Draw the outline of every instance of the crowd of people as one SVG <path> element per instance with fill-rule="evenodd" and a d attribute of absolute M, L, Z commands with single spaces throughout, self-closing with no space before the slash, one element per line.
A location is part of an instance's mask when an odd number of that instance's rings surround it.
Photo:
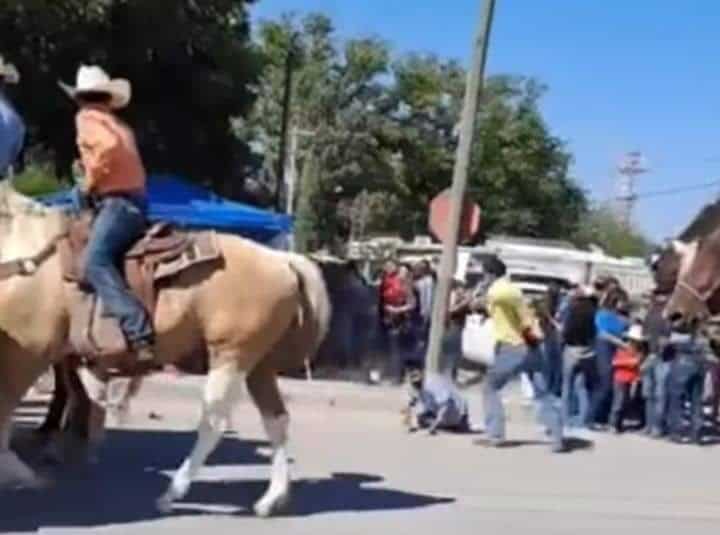
<path fill-rule="evenodd" d="M 435 278 L 430 262 L 423 261 L 413 266 L 391 262 L 386 263 L 379 286 L 380 316 L 390 351 L 384 376 L 393 383 L 401 383 L 406 376 L 410 377 L 412 410 L 417 417 L 411 427 L 453 428 L 467 421 L 467 408 L 453 382 L 461 358 L 460 335 L 466 315 L 480 313 L 492 319 L 495 348 L 493 361 L 486 371 L 483 389 L 485 428 L 490 445 L 499 446 L 505 444 L 505 418 L 500 392 L 511 380 L 524 375 L 532 386 L 533 396 L 554 451 L 565 450 L 564 435 L 607 431 L 619 434 L 636 430 L 654 438 L 701 444 L 718 425 L 720 368 L 712 340 L 705 336 L 701 325 L 685 326 L 680 330 L 662 316 L 667 297 L 655 292 L 644 304 L 634 303 L 615 278 L 599 277 L 592 285 L 550 286 L 545 296 L 529 301 L 511 280 L 502 261 L 495 256 L 484 261 L 484 277 L 475 287 L 466 288 L 461 280 L 455 281 L 449 304 L 446 338 L 442 354 L 443 381 L 422 385 L 422 373 L 430 324 Z"/>

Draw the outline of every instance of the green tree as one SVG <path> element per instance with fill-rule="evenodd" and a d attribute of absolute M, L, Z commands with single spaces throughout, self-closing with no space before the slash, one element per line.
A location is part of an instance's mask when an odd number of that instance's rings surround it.
<path fill-rule="evenodd" d="M 13 178 L 13 186 L 22 193 L 31 197 L 47 195 L 58 191 L 62 188 L 62 184 L 58 180 L 54 174 L 52 169 L 47 165 L 30 165 L 20 174 Z"/>
<path fill-rule="evenodd" d="M 456 144 L 456 126 L 460 113 L 465 81 L 465 71 L 456 62 L 444 62 L 433 56 L 410 54 L 396 61 L 392 67 L 393 83 L 384 102 L 385 107 L 383 111 L 389 114 L 390 122 L 383 130 L 384 142 L 393 148 L 396 160 L 394 178 L 389 187 L 398 200 L 398 218 L 387 219 L 404 238 L 428 232 L 428 204 L 435 195 L 451 184 Z"/>
<path fill-rule="evenodd" d="M 290 17 L 262 24 L 259 43 L 267 64 L 258 87 L 258 103 L 250 119 L 236 124 L 240 138 L 260 141 L 255 147 L 266 156 L 266 167 L 277 168 L 285 64 L 290 50 L 294 56 L 293 125 L 305 132 L 301 139 L 298 162 L 302 175 L 297 220 L 300 243 L 327 244 L 352 234 L 385 231 L 408 236 L 426 233 L 429 200 L 450 185 L 457 141 L 456 132 L 464 95 L 466 71 L 456 62 L 412 53 L 392 61 L 387 44 L 374 38 L 340 42 L 328 17 L 313 14 L 300 20 Z M 545 88 L 532 79 L 502 76 L 490 78 L 484 92 L 470 179 L 471 192 L 483 208 L 486 232 L 557 238 L 573 234 L 586 208 L 586 197 L 570 175 L 571 156 L 562 141 L 551 134 L 538 107 Z"/>
<path fill-rule="evenodd" d="M 205 0 L 201 2 L 180 0 L 0 0 L 0 31 L 4 55 L 17 64 L 22 73 L 22 83 L 16 95 L 20 108 L 30 127 L 30 141 L 51 149 L 57 172 L 68 176 L 75 153 L 72 115 L 73 107 L 58 89 L 57 80 L 74 81 L 75 72 L 81 63 L 99 63 L 112 74 L 129 78 L 133 84 L 133 102 L 125 114 L 136 130 L 143 155 L 150 170 L 158 172 L 179 172 L 211 184 L 224 193 L 236 194 L 242 182 L 229 179 L 242 173 L 242 165 L 246 158 L 246 148 L 231 134 L 230 118 L 247 114 L 254 100 L 247 86 L 256 80 L 261 64 L 250 40 L 246 6 L 251 0 Z"/>
<path fill-rule="evenodd" d="M 381 146 L 377 133 L 385 119 L 379 111 L 380 100 L 385 91 L 381 78 L 389 69 L 389 51 L 386 44 L 376 39 L 350 40 L 341 44 L 336 43 L 332 21 L 323 15 L 313 14 L 299 20 L 291 16 L 261 24 L 259 44 L 267 65 L 258 85 L 258 101 L 250 119 L 236 122 L 237 134 L 246 141 L 254 140 L 257 151 L 265 155 L 265 166 L 272 171 L 277 167 L 286 61 L 288 53 L 293 53 L 293 83 L 292 126 L 302 132 L 298 158 L 301 175 L 297 217 L 298 241 L 302 244 L 329 244 L 347 237 L 350 227 L 348 204 L 363 190 L 385 187 L 393 173 L 388 152 Z M 273 183 L 268 186 L 273 190 L 278 185 Z"/>
<path fill-rule="evenodd" d="M 607 253 L 615 257 L 634 256 L 646 256 L 653 248 L 653 244 L 640 231 L 633 227 L 628 228 L 619 221 L 609 206 L 600 206 L 591 209 L 580 225 L 575 235 L 574 240 L 577 244 L 583 247 L 594 245 L 601 247 Z"/>
<path fill-rule="evenodd" d="M 565 147 L 565 143 L 550 132 L 539 109 L 539 100 L 546 89 L 535 80 L 515 77 L 495 77 L 488 82 L 484 104 L 479 119 L 479 129 L 470 181 L 471 189 L 484 208 L 484 220 L 489 230 L 495 233 L 548 238 L 564 238 L 574 232 L 587 209 L 586 196 L 569 173 L 572 157 Z"/>
<path fill-rule="evenodd" d="M 478 120 L 478 128 L 469 178 L 469 188 L 472 196 L 481 204 L 483 211 L 483 224 L 487 232 L 553 238 L 564 237 L 574 232 L 586 207 L 586 197 L 569 173 L 571 157 L 562 141 L 550 133 L 539 109 L 539 101 L 545 89 L 534 80 L 517 77 L 495 76 L 486 82 Z M 397 186 L 409 217 L 404 218 L 415 233 L 426 228 L 428 201 L 451 183 L 456 143 L 456 127 L 464 94 L 465 72 L 455 62 L 443 62 L 434 57 L 410 56 L 395 64 L 394 98 L 402 111 L 396 114 L 398 141 L 403 163 Z"/>

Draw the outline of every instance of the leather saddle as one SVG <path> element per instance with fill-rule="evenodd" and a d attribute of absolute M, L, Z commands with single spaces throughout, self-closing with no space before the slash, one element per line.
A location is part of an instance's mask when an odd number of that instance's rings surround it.
<path fill-rule="evenodd" d="M 194 232 L 181 231 L 167 223 L 157 223 L 150 227 L 127 253 L 121 266 L 130 290 L 142 302 L 150 316 L 154 317 L 158 293 L 158 283 L 197 265 L 218 260 L 222 257 L 214 231 Z M 93 221 L 91 213 L 84 213 L 69 222 L 68 235 L 58 244 L 62 266 L 63 276 L 66 281 L 75 285 L 77 290 L 71 308 L 70 342 L 79 353 L 91 358 L 126 353 L 128 346 L 117 321 L 104 313 L 102 303 L 85 281 L 85 253 Z"/>

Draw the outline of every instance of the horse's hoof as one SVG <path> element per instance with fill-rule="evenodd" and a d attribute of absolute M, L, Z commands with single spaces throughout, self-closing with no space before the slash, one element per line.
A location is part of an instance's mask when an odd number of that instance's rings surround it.
<path fill-rule="evenodd" d="M 56 483 L 50 477 L 41 475 L 36 475 L 32 480 L 25 483 L 21 485 L 21 488 L 32 490 L 45 490 L 53 487 Z"/>
<path fill-rule="evenodd" d="M 156 507 L 159 512 L 163 514 L 168 514 L 172 513 L 173 509 L 173 498 L 166 494 L 160 497 L 156 501 Z"/>
<path fill-rule="evenodd" d="M 275 515 L 280 514 L 287 510 L 290 502 L 290 494 L 286 494 L 275 499 L 262 499 L 254 505 L 254 510 L 257 516 L 261 518 L 268 518 Z"/>

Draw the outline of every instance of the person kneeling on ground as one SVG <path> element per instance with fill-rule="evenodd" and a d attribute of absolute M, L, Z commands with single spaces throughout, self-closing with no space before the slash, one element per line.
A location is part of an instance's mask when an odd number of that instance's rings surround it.
<path fill-rule="evenodd" d="M 424 376 L 421 370 L 412 370 L 409 375 L 409 381 L 411 390 L 409 403 L 405 410 L 406 424 L 410 433 L 419 429 L 428 429 L 430 434 L 434 434 L 439 430 L 444 430 L 456 432 L 468 432 L 470 428 L 467 403 L 449 377 L 442 375 L 429 378 L 428 383 L 424 385 Z"/>

